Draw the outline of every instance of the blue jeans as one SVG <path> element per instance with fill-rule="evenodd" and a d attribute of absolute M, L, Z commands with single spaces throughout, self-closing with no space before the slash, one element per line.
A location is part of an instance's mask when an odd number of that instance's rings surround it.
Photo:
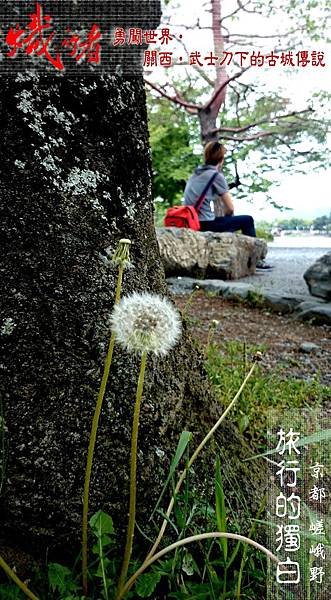
<path fill-rule="evenodd" d="M 239 215 L 237 216 L 231 216 L 217 217 L 213 220 L 207 221 L 200 221 L 201 231 L 224 232 L 233 232 L 241 230 L 242 234 L 253 237 L 256 237 L 255 229 L 254 220 L 251 216 L 247 215 Z"/>

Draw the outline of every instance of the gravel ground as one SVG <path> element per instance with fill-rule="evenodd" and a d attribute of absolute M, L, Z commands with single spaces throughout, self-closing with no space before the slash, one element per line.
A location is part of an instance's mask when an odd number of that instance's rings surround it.
<path fill-rule="evenodd" d="M 266 260 L 267 263 L 273 265 L 273 269 L 257 271 L 255 275 L 243 278 L 241 282 L 253 284 L 260 291 L 271 290 L 279 294 L 305 294 L 309 296 L 308 288 L 303 278 L 304 273 L 308 267 L 329 250 L 328 248 L 319 248 L 279 247 L 269 246 L 268 254 Z"/>
<path fill-rule="evenodd" d="M 202 344 L 206 344 L 211 320 L 219 321 L 215 341 L 220 340 L 228 341 L 233 340 L 246 341 L 248 345 L 263 347 L 263 355 L 262 364 L 267 371 L 278 368 L 285 378 L 289 376 L 301 379 L 308 379 L 317 375 L 322 383 L 331 386 L 331 328 L 327 326 L 314 326 L 294 320 L 287 316 L 272 313 L 267 310 L 256 308 L 251 308 L 244 304 L 238 304 L 220 297 L 212 297 L 200 290 L 191 297 L 181 295 L 173 297 L 178 307 L 192 318 L 192 334 L 200 340 Z M 302 349 L 302 343 L 311 343 L 317 346 L 312 351 L 306 352 Z"/>

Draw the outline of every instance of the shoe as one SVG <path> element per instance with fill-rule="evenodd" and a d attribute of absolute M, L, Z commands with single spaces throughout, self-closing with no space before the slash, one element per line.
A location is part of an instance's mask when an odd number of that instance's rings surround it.
<path fill-rule="evenodd" d="M 267 263 L 266 263 L 262 260 L 263 261 L 258 261 L 256 264 L 256 269 L 272 269 L 273 267 L 274 266 Z"/>

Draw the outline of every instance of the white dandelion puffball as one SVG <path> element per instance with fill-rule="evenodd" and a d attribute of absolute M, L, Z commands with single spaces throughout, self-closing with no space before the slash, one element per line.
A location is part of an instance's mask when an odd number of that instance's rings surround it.
<path fill-rule="evenodd" d="M 117 341 L 123 348 L 129 352 L 136 353 L 151 352 L 157 355 L 165 355 L 175 345 L 181 334 L 181 323 L 179 314 L 169 300 L 155 294 L 134 292 L 134 293 L 123 298 L 114 308 L 111 317 L 111 328 L 115 335 Z"/>

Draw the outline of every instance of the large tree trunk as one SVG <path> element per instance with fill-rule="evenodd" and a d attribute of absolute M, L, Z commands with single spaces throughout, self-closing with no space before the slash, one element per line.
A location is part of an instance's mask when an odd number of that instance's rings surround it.
<path fill-rule="evenodd" d="M 90 427 L 109 336 L 109 315 L 113 304 L 116 273 L 107 259 L 106 249 L 113 251 L 122 236 L 132 239 L 132 268 L 125 273 L 124 294 L 141 289 L 167 294 L 152 219 L 151 170 L 143 77 L 54 78 L 25 74 L 17 79 L 3 79 L 0 100 L 2 137 L 0 169 L 1 179 L 1 220 L 3 232 L 1 276 L 4 302 L 1 309 L 1 385 L 8 449 L 1 503 L 1 542 L 12 539 L 42 555 L 46 547 L 73 547 L 80 538 L 83 480 Z M 199 440 L 221 412 L 219 405 L 211 396 L 201 360 L 184 327 L 183 338 L 171 356 L 161 361 L 151 360 L 147 373 L 139 439 L 138 520 L 142 523 L 161 487 L 180 433 L 184 428 L 193 431 L 195 441 Z M 116 348 L 109 384 L 101 419 L 92 480 L 91 512 L 101 507 L 111 513 L 118 529 L 123 527 L 127 512 L 129 444 L 133 404 L 137 375 L 137 360 Z M 231 426 L 226 426 L 221 433 L 225 469 L 244 485 L 248 501 L 256 509 L 263 472 L 255 473 L 240 464 L 240 458 L 248 452 Z M 212 477 L 211 454 L 199 474 L 200 484 Z"/>

